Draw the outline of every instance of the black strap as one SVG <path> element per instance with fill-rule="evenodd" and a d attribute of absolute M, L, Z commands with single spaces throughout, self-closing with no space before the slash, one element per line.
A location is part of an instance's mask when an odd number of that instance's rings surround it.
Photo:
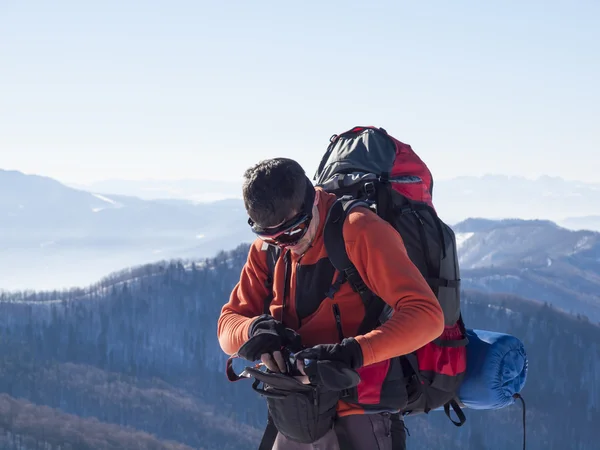
<path fill-rule="evenodd" d="M 457 399 L 453 399 L 444 405 L 444 409 L 445 413 L 452 423 L 458 427 L 462 426 L 466 421 L 466 417 L 460 406 L 456 400 Z M 454 410 L 459 420 L 458 422 L 452 419 L 450 412 L 450 406 Z"/>
<path fill-rule="evenodd" d="M 267 249 L 267 255 L 266 259 L 267 265 L 267 277 L 265 281 L 265 285 L 268 291 L 268 295 L 265 297 L 263 307 L 263 314 L 270 314 L 270 305 L 273 299 L 273 291 L 274 269 L 278 259 L 280 255 L 280 250 L 277 246 L 269 245 Z"/>
<path fill-rule="evenodd" d="M 406 445 L 407 435 L 411 436 L 403 418 L 400 413 L 394 413 L 390 415 L 391 423 L 391 429 L 390 429 L 392 440 L 392 450 L 406 450 Z"/>
<path fill-rule="evenodd" d="M 348 431 L 345 427 L 339 426 L 334 426 L 333 430 L 336 435 L 338 442 L 338 446 L 340 450 L 357 450 L 355 444 L 355 443 L 349 435 Z"/>
<path fill-rule="evenodd" d="M 328 298 L 333 299 L 333 298 L 335 294 L 339 290 L 341 286 L 346 280 L 345 274 L 343 272 L 338 275 L 338 276 L 334 282 L 330 287 L 326 295 Z"/>
<path fill-rule="evenodd" d="M 445 340 L 440 338 L 436 338 L 433 342 L 440 347 L 453 348 L 458 348 L 466 346 L 469 342 L 469 338 L 465 337 L 459 340 Z"/>
<path fill-rule="evenodd" d="M 360 206 L 369 206 L 366 202 L 348 197 L 341 197 L 331 207 L 326 218 L 323 235 L 324 237 L 324 243 L 328 256 L 333 266 L 342 274 L 352 287 L 354 291 L 360 295 L 365 307 L 365 315 L 358 329 L 357 333 L 360 335 L 372 330 L 377 326 L 379 318 L 385 305 L 383 301 L 373 294 L 367 286 L 351 261 L 346 251 L 343 234 L 343 228 L 346 217 L 348 213 L 353 207 Z M 338 278 L 332 287 L 339 289 Z"/>
<path fill-rule="evenodd" d="M 416 211 L 421 211 L 425 210 L 432 216 L 433 220 L 438 232 L 440 240 L 442 253 L 442 259 L 445 259 L 447 255 L 446 248 L 446 243 L 443 226 L 443 222 L 442 222 L 434 208 L 425 203 L 413 203 L 412 208 Z"/>
<path fill-rule="evenodd" d="M 386 304 L 378 297 L 373 295 L 371 300 L 366 307 L 365 311 L 365 315 L 357 331 L 357 334 L 360 335 L 364 334 L 376 328 L 379 322 L 379 318 Z"/>
<path fill-rule="evenodd" d="M 425 223 L 418 211 L 414 209 L 410 211 L 415 215 L 419 223 L 418 229 L 420 242 L 423 248 L 423 253 L 424 253 L 427 272 L 428 276 L 427 279 L 437 280 L 441 279 L 439 275 L 441 268 L 440 264 L 437 271 L 434 270 L 434 264 L 431 259 L 432 257 L 426 232 L 425 231 Z M 439 294 L 439 289 L 434 285 L 430 285 L 437 298 Z M 437 277 L 430 277 L 436 272 Z"/>
<path fill-rule="evenodd" d="M 438 231 L 440 238 L 442 253 L 442 259 L 445 259 L 447 256 L 446 246 L 446 242 L 443 229 L 442 228 L 442 223 L 441 221 L 435 212 L 434 213 L 434 222 L 438 230 Z"/>
<path fill-rule="evenodd" d="M 292 269 L 291 264 L 290 253 L 288 250 L 284 255 L 284 287 L 282 299 L 282 305 L 280 321 L 283 325 L 284 321 L 285 311 L 287 304 L 287 298 L 290 293 L 291 285 L 291 273 Z"/>
<path fill-rule="evenodd" d="M 270 414 L 268 414 L 267 420 L 267 424 L 261 441 L 259 445 L 258 450 L 271 450 L 275 442 L 278 432 L 278 431 L 274 423 Z"/>
<path fill-rule="evenodd" d="M 353 267 L 353 265 L 349 258 L 345 249 L 345 245 L 343 235 L 343 228 L 347 213 L 354 207 L 361 205 L 368 206 L 365 202 L 347 197 L 340 197 L 332 206 L 328 212 L 326 219 L 323 233 L 324 239 L 324 244 L 327 250 L 328 256 L 334 266 L 338 271 L 343 272 Z"/>
<path fill-rule="evenodd" d="M 428 414 L 430 410 L 429 406 L 430 402 L 428 389 L 429 383 L 422 375 L 420 371 L 417 358 L 415 353 L 409 353 L 402 356 L 405 360 L 409 362 L 413 372 L 416 377 L 418 381 L 417 385 L 422 395 L 425 400 L 424 405 L 424 412 Z"/>
<path fill-rule="evenodd" d="M 523 398 L 519 393 L 515 393 L 513 396 L 514 399 L 518 399 L 521 401 L 523 409 L 523 415 L 522 419 L 523 427 L 523 450 L 526 450 L 526 406 L 525 402 Z"/>
<path fill-rule="evenodd" d="M 441 264 L 433 262 L 426 231 L 425 230 L 425 222 L 422 215 L 418 212 L 425 210 L 431 215 L 438 232 L 441 245 L 442 254 L 440 258 L 444 259 L 447 257 L 446 244 L 442 223 L 434 209 L 425 204 L 411 204 L 400 209 L 400 214 L 412 213 L 417 219 L 419 223 L 419 238 L 424 251 L 427 274 L 426 280 L 437 297 L 439 297 L 439 287 L 454 288 L 460 287 L 460 280 L 448 280 L 440 276 L 441 268 Z"/>
<path fill-rule="evenodd" d="M 428 277 L 426 280 L 431 287 L 435 287 L 437 288 L 441 287 L 452 288 L 456 288 L 460 286 L 460 284 L 461 280 L 450 280 L 443 278 L 439 277 L 441 278 Z"/>

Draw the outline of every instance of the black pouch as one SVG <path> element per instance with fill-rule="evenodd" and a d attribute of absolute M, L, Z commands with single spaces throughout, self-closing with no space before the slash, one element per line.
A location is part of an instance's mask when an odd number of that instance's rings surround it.
<path fill-rule="evenodd" d="M 302 383 L 288 375 L 261 371 L 256 368 L 246 367 L 247 374 L 255 379 L 252 385 L 253 389 L 266 398 L 269 413 L 276 428 L 288 439 L 302 443 L 312 443 L 320 438 L 333 428 L 337 412 L 337 405 L 341 392 Z"/>

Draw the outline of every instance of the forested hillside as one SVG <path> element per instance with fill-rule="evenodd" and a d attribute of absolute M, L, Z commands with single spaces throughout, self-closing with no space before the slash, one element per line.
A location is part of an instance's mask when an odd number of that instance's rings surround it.
<path fill-rule="evenodd" d="M 253 449 L 260 437 L 265 418 L 264 404 L 251 389 L 249 382 L 229 383 L 224 376 L 225 358 L 216 340 L 216 319 L 239 275 L 247 254 L 247 245 L 230 252 L 223 252 L 214 258 L 196 262 L 178 261 L 149 265 L 116 273 L 89 288 L 62 292 L 44 292 L 2 293 L 0 299 L 0 338 L 4 346 L 0 362 L 0 390 L 12 397 L 51 407 L 86 419 L 125 426 L 154 435 L 157 439 L 174 441 L 194 448 L 215 449 Z M 511 296 L 468 291 L 463 293 L 465 319 L 468 327 L 513 333 L 524 341 L 530 358 L 529 379 L 523 394 L 527 402 L 528 449 L 593 449 L 600 438 L 600 430 L 593 425 L 600 419 L 600 328 L 586 320 L 558 312 L 548 305 Z M 453 426 L 441 412 L 408 419 L 410 449 L 497 449 L 520 448 L 522 436 L 521 406 L 514 405 L 502 411 L 467 411 L 468 422 L 461 430 Z M 13 433 L 22 433 L 8 423 L 3 426 Z"/>
<path fill-rule="evenodd" d="M 126 449 L 179 450 L 192 450 L 189 446 L 174 442 L 163 441 L 143 432 L 113 424 L 104 423 L 94 418 L 83 418 L 44 406 L 37 406 L 27 401 L 17 400 L 5 394 L 0 394 L 0 450 L 93 450 Z"/>

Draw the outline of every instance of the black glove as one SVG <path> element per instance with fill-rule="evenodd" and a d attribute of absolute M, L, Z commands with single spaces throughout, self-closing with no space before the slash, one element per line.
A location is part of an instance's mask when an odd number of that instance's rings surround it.
<path fill-rule="evenodd" d="M 282 322 L 278 321 L 269 315 L 261 315 L 254 320 L 249 329 L 249 339 L 238 351 L 238 355 L 250 361 L 257 361 L 263 353 L 272 353 L 276 351 L 281 351 L 285 346 L 292 351 L 297 351 L 301 349 L 301 337 L 293 330 L 285 327 Z"/>
<path fill-rule="evenodd" d="M 332 390 L 340 390 L 350 388 L 357 385 L 360 381 L 360 377 L 355 369 L 362 367 L 363 363 L 363 357 L 362 350 L 358 342 L 352 338 L 346 338 L 339 344 L 321 344 L 301 351 L 295 354 L 295 359 L 305 359 L 305 372 L 312 384 L 319 385 L 323 385 Z"/>

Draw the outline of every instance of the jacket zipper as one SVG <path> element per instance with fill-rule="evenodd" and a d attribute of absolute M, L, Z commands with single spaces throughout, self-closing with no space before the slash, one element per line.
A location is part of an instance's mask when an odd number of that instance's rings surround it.
<path fill-rule="evenodd" d="M 335 318 L 337 330 L 340 341 L 341 342 L 344 338 L 341 321 L 341 316 L 339 307 L 337 303 L 336 303 L 332 305 L 333 310 L 333 313 Z"/>
<path fill-rule="evenodd" d="M 341 321 L 341 315 L 339 307 L 337 303 L 334 303 L 332 306 L 335 319 L 340 342 L 342 342 L 344 338 Z M 350 394 L 348 389 L 343 389 L 345 390 L 341 391 L 342 398 L 346 397 Z"/>

